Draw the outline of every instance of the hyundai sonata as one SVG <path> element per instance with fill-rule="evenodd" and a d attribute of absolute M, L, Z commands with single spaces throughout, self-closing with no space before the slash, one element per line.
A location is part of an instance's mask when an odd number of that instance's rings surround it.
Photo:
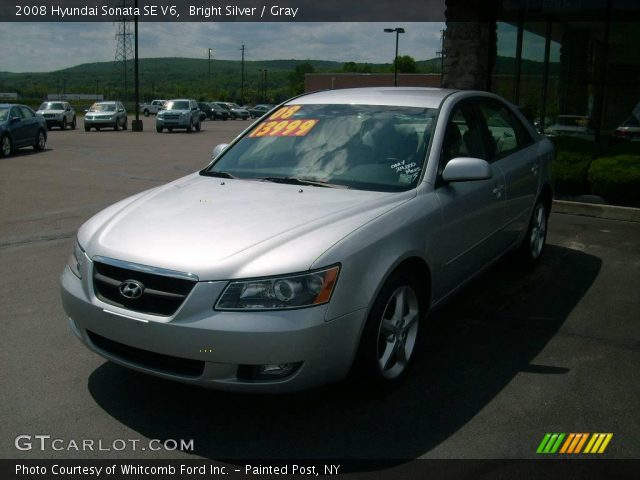
<path fill-rule="evenodd" d="M 415 353 L 422 318 L 507 252 L 517 250 L 526 263 L 536 262 L 543 250 L 552 196 L 548 172 L 554 149 L 548 139 L 541 137 L 511 104 L 490 93 L 422 88 L 366 88 L 313 93 L 293 98 L 247 129 L 230 144 L 216 146 L 212 162 L 201 171 L 126 199 L 97 214 L 80 228 L 75 247 L 62 276 L 62 299 L 73 332 L 88 348 L 114 362 L 153 375 L 212 388 L 243 391 L 291 391 L 337 381 L 352 373 L 355 378 L 379 385 L 394 384 L 404 377 Z"/>

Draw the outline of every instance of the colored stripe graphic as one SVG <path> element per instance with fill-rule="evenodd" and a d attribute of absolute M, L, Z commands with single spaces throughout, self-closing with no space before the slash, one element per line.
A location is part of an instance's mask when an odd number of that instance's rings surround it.
<path fill-rule="evenodd" d="M 552 454 L 556 453 L 562 442 L 565 436 L 565 433 L 547 433 L 543 438 L 536 451 L 536 453 Z"/>
<path fill-rule="evenodd" d="M 563 433 L 546 433 L 537 448 L 536 453 L 541 454 L 553 454 L 557 453 L 564 454 L 578 454 L 582 453 L 589 454 L 600 454 L 604 453 L 613 436 L 613 433 L 571 433 L 567 434 Z M 583 449 L 586 443 L 586 448 Z"/>
<path fill-rule="evenodd" d="M 611 433 L 594 433 L 587 446 L 584 453 L 597 454 L 603 453 L 614 435 Z"/>

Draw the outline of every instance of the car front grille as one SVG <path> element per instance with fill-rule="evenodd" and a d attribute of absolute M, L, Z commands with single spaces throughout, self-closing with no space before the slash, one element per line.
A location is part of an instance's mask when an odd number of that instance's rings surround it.
<path fill-rule="evenodd" d="M 87 331 L 87 335 L 95 347 L 114 357 L 139 366 L 148 368 L 166 373 L 196 378 L 201 376 L 204 370 L 205 363 L 201 361 L 166 355 L 157 353 L 123 344 L 103 337 L 91 331 Z"/>
<path fill-rule="evenodd" d="M 180 116 L 177 114 L 164 114 L 164 119 L 167 120 L 175 120 L 179 119 Z"/>
<path fill-rule="evenodd" d="M 56 118 L 56 114 L 50 114 L 46 113 L 42 115 L 46 118 Z"/>
<path fill-rule="evenodd" d="M 196 281 L 124 268 L 96 261 L 93 268 L 93 284 L 96 295 L 101 301 L 137 312 L 165 316 L 172 316 L 182 304 L 195 285 Z M 120 288 L 122 284 L 130 279 L 143 285 L 142 295 L 137 298 L 128 298 L 121 294 Z"/>

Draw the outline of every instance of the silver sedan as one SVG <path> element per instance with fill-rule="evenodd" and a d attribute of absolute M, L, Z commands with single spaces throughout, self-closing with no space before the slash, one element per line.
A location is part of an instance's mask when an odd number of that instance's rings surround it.
<path fill-rule="evenodd" d="M 298 97 L 271 112 L 228 145 L 216 146 L 212 162 L 201 171 L 126 199 L 97 214 L 79 229 L 75 248 L 62 275 L 62 299 L 73 333 L 90 349 L 116 363 L 157 376 L 212 388 L 241 391 L 293 391 L 347 378 L 383 387 L 400 381 L 410 368 L 425 316 L 506 253 L 516 251 L 525 265 L 535 263 L 543 251 L 552 196 L 548 169 L 554 153 L 551 142 L 538 134 L 512 105 L 491 93 L 419 88 L 368 88 L 319 92 Z"/>

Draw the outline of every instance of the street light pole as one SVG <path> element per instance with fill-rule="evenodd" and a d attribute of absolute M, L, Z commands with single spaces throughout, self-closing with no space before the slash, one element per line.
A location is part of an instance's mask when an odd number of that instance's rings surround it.
<path fill-rule="evenodd" d="M 399 33 L 405 33 L 405 29 L 400 27 L 392 28 L 385 28 L 383 32 L 390 33 L 396 32 L 395 54 L 395 58 L 394 65 L 395 63 L 394 74 L 394 86 L 398 87 L 398 53 Z"/>
<path fill-rule="evenodd" d="M 208 76 L 207 87 L 210 88 L 212 87 L 211 80 L 211 64 L 212 48 L 208 48 Z M 212 89 L 212 95 L 213 93 L 213 87 Z"/>

